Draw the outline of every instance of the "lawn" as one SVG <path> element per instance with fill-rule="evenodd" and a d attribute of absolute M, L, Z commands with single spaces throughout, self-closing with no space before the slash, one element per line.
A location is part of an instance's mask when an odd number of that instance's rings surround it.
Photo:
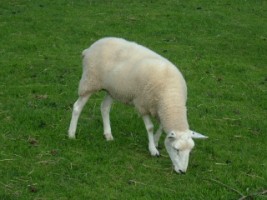
<path fill-rule="evenodd" d="M 0 200 L 15 199 L 37 199 L 41 200 L 52 199 L 195 199 L 266 199 L 267 187 L 267 34 L 267 2 L 262 0 L 220 0 L 216 1 L 194 0 L 190 1 L 182 0 L 151 1 L 131 0 L 79 0 L 75 1 L 59 0 L 55 1 L 43 0 L 39 1 L 27 0 L 1 0 L 0 9 Z M 115 140 L 111 142 L 104 141 L 100 105 L 105 93 L 101 92 L 92 96 L 79 120 L 76 140 L 68 140 L 67 135 L 73 104 L 77 98 L 77 88 L 81 73 L 81 52 L 96 40 L 106 36 L 116 36 L 135 41 L 148 47 L 172 61 L 184 75 L 188 86 L 188 119 L 192 129 L 209 136 L 208 140 L 198 140 L 191 154 L 187 175 L 179 175 L 174 172 L 169 158 L 163 144 L 163 136 L 160 142 L 161 157 L 157 158 L 151 157 L 147 148 L 147 137 L 145 128 L 141 118 L 134 109 L 117 102 L 113 106 L 111 112 L 111 121 Z"/>

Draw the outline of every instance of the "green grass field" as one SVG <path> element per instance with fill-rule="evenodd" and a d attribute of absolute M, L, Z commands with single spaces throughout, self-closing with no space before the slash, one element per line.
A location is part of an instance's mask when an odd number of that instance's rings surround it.
<path fill-rule="evenodd" d="M 187 199 L 267 199 L 267 22 L 267 2 L 262 0 L 213 0 L 209 1 L 201 0 L 169 0 L 165 1 L 155 0 L 146 1 L 136 0 L 79 0 L 75 1 L 59 0 L 55 1 L 43 0 L 39 1 L 27 0 L 1 0 L 0 7 L 0 200 L 27 199 L 45 200 L 50 199 Z M 157 158 L 151 157 L 147 148 L 147 134 L 142 120 L 133 108 L 117 103 L 112 106 L 111 120 L 115 141 L 109 142 L 104 141 L 100 105 L 104 93 L 100 92 L 91 98 L 79 120 L 76 140 L 68 140 L 67 135 L 73 104 L 77 98 L 77 88 L 81 73 L 81 52 L 96 40 L 106 36 L 116 36 L 135 41 L 148 47 L 162 55 L 177 65 L 184 75 L 188 85 L 188 118 L 192 129 L 209 136 L 208 140 L 197 141 L 191 156 L 187 175 L 176 175 L 172 169 L 171 162 L 164 147 L 162 137 L 160 144 L 162 157 Z"/>

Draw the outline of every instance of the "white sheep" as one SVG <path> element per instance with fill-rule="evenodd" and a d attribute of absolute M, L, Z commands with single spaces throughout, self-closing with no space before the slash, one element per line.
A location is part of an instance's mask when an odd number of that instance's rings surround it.
<path fill-rule="evenodd" d="M 107 140 L 114 140 L 111 131 L 109 114 L 113 98 L 127 104 L 133 104 L 142 117 L 148 134 L 149 146 L 149 150 L 152 156 L 158 156 L 159 152 L 157 149 L 159 139 L 163 129 L 166 133 L 165 146 L 174 166 L 175 171 L 179 173 L 185 173 L 187 169 L 190 152 L 194 146 L 193 138 L 207 138 L 205 136 L 190 130 L 187 120 L 187 112 L 186 108 L 187 90 L 185 81 L 180 71 L 171 62 L 147 48 L 132 42 L 127 41 L 123 39 L 110 37 L 101 39 L 97 41 L 87 49 L 83 50 L 83 72 L 78 91 L 79 97 L 73 107 L 73 112 L 68 134 L 70 138 L 75 138 L 75 135 L 78 119 L 83 108 L 91 95 L 100 90 L 105 90 L 107 94 L 101 105 L 101 112 L 103 120 L 104 134 Z M 156 117 L 159 121 L 160 125 L 155 135 L 153 135 L 153 125 L 150 116 Z"/>

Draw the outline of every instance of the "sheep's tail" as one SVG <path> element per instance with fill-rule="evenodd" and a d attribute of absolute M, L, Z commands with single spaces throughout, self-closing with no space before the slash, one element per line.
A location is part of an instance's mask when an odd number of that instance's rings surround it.
<path fill-rule="evenodd" d="M 85 58 L 88 57 L 89 52 L 89 48 L 88 48 L 82 51 L 82 56 L 81 54 L 83 61 L 83 69 L 87 64 L 88 66 L 88 59 Z"/>
<path fill-rule="evenodd" d="M 82 57 L 84 58 L 88 50 L 89 49 L 86 49 L 82 51 Z"/>

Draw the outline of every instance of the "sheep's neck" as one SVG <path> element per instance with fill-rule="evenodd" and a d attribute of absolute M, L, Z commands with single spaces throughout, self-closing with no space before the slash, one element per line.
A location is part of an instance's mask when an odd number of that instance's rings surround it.
<path fill-rule="evenodd" d="M 165 131 L 165 132 L 176 131 L 185 131 L 189 129 L 189 127 L 187 119 L 187 111 L 186 106 L 184 100 L 181 100 L 185 98 L 183 98 L 178 95 L 172 95 L 168 96 L 165 96 L 161 102 L 159 107 L 160 107 L 158 114 L 158 116 L 163 127 Z"/>

